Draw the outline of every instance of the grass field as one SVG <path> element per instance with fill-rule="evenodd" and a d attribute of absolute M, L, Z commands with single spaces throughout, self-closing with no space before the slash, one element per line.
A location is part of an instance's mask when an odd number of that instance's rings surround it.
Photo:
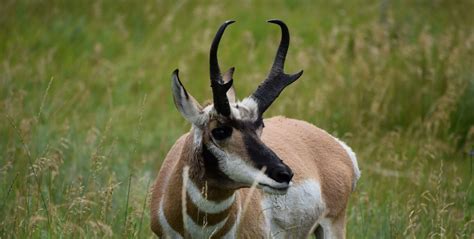
<path fill-rule="evenodd" d="M 234 18 L 238 22 L 231 26 L 222 40 L 219 55 L 222 68 L 236 66 L 235 87 L 240 98 L 247 96 L 264 78 L 271 64 L 279 39 L 278 28 L 264 22 L 271 18 L 281 18 L 289 25 L 292 37 L 286 68 L 290 73 L 304 68 L 304 76 L 284 92 L 267 113 L 267 117 L 280 114 L 309 121 L 346 141 L 358 155 L 362 176 L 348 210 L 348 238 L 474 238 L 474 18 L 472 1 L 425 0 L 335 1 L 207 1 L 199 4 L 195 1 L 23 1 L 3 0 L 0 7 L 0 156 L 0 238 L 63 238 L 80 237 L 151 238 L 148 210 L 149 188 L 167 151 L 178 137 L 190 128 L 172 104 L 170 74 L 179 67 L 183 84 L 201 103 L 211 96 L 208 78 L 208 51 L 215 30 L 225 20 Z"/>

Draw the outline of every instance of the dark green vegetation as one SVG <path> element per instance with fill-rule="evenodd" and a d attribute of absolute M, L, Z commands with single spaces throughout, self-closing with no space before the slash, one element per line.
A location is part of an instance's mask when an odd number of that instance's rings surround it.
<path fill-rule="evenodd" d="M 474 147 L 474 3 L 470 1 L 310 1 L 234 1 L 224 4 L 221 0 L 198 4 L 194 1 L 6 1 L 0 5 L 0 150 L 0 238 L 149 237 L 148 190 L 168 150 L 177 138 L 190 127 L 173 107 L 170 86 L 170 74 L 176 68 L 180 68 L 182 79 L 188 90 L 201 102 L 211 97 L 208 79 L 208 50 L 215 30 L 226 19 L 238 20 L 226 31 L 219 53 L 223 70 L 235 65 L 235 85 L 240 98 L 248 95 L 264 78 L 271 64 L 279 39 L 279 28 L 264 22 L 270 18 L 281 18 L 289 25 L 292 37 L 286 68 L 288 72 L 305 69 L 303 77 L 287 89 L 266 113 L 267 117 L 280 114 L 309 121 L 346 141 L 358 155 L 362 176 L 348 210 L 348 238 L 473 238 L 474 228 L 473 156 L 468 156 Z"/>

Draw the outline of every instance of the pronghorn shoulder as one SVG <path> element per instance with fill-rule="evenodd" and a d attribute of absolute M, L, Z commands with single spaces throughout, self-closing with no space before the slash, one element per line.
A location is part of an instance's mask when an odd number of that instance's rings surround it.
<path fill-rule="evenodd" d="M 171 148 L 167 155 L 166 156 L 161 166 L 160 171 L 158 177 L 163 178 L 161 174 L 168 174 L 173 171 L 172 169 L 174 168 L 179 160 L 183 150 L 184 146 L 185 143 L 189 136 L 189 132 L 180 136 L 180 137 Z"/>
<path fill-rule="evenodd" d="M 352 190 L 354 190 L 357 182 L 361 174 L 359 169 L 356 155 L 352 149 L 344 142 L 329 133 L 325 130 L 305 121 L 295 119 L 287 118 L 283 116 L 279 116 L 267 119 L 265 123 L 268 129 L 268 134 L 272 136 L 272 140 L 279 136 L 287 138 L 283 141 L 292 140 L 292 147 L 298 147 L 298 142 L 302 142 L 305 146 L 309 145 L 313 155 L 330 154 L 327 152 L 331 152 L 331 161 L 336 162 L 340 162 L 339 165 L 345 165 L 344 168 L 350 168 L 352 175 Z"/>

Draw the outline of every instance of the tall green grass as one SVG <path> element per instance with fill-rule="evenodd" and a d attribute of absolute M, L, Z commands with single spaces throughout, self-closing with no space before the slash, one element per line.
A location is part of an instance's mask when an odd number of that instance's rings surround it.
<path fill-rule="evenodd" d="M 211 96 L 208 80 L 208 51 L 214 32 L 225 19 L 238 20 L 226 33 L 222 41 L 219 54 L 222 68 L 236 66 L 235 85 L 240 98 L 245 97 L 263 80 L 271 64 L 279 39 L 279 29 L 264 22 L 269 18 L 285 19 L 290 28 L 292 39 L 286 71 L 306 70 L 303 77 L 287 89 L 269 110 L 267 117 L 280 114 L 309 121 L 346 141 L 357 153 L 362 175 L 348 209 L 348 238 L 472 238 L 474 233 L 473 151 L 474 145 L 474 22 L 472 1 L 278 1 L 208 1 L 200 3 L 193 1 L 17 1 L 5 0 L 0 8 L 0 109 L 1 113 L 0 136 L 0 238 L 151 237 L 148 210 L 149 188 L 169 147 L 190 127 L 174 108 L 170 93 L 170 73 L 179 67 L 187 89 L 201 102 Z"/>

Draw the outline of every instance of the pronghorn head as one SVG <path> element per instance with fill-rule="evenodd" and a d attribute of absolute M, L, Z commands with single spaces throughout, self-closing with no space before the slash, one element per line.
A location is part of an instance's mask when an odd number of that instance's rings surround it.
<path fill-rule="evenodd" d="M 291 183 L 293 172 L 260 138 L 264 127 L 263 120 L 263 114 L 272 103 L 280 94 L 284 88 L 296 80 L 302 75 L 302 71 L 292 75 L 285 74 L 283 70 L 285 59 L 289 44 L 289 34 L 287 26 L 281 20 L 272 20 L 268 22 L 276 24 L 281 28 L 282 35 L 279 47 L 273 65 L 267 78 L 252 95 L 240 101 L 236 101 L 234 89 L 232 88 L 234 67 L 222 75 L 219 66 L 217 58 L 217 51 L 220 40 L 227 26 L 235 21 L 227 21 L 218 29 L 210 50 L 210 77 L 213 96 L 213 104 L 203 107 L 188 93 L 179 79 L 178 70 L 174 71 L 172 77 L 172 86 L 175 105 L 180 112 L 193 126 L 192 132 L 194 139 L 194 147 L 201 157 L 197 157 L 205 168 L 203 175 L 205 179 L 219 187 L 235 189 L 242 187 L 249 187 L 254 183 L 265 191 L 272 193 L 285 193 Z"/>

